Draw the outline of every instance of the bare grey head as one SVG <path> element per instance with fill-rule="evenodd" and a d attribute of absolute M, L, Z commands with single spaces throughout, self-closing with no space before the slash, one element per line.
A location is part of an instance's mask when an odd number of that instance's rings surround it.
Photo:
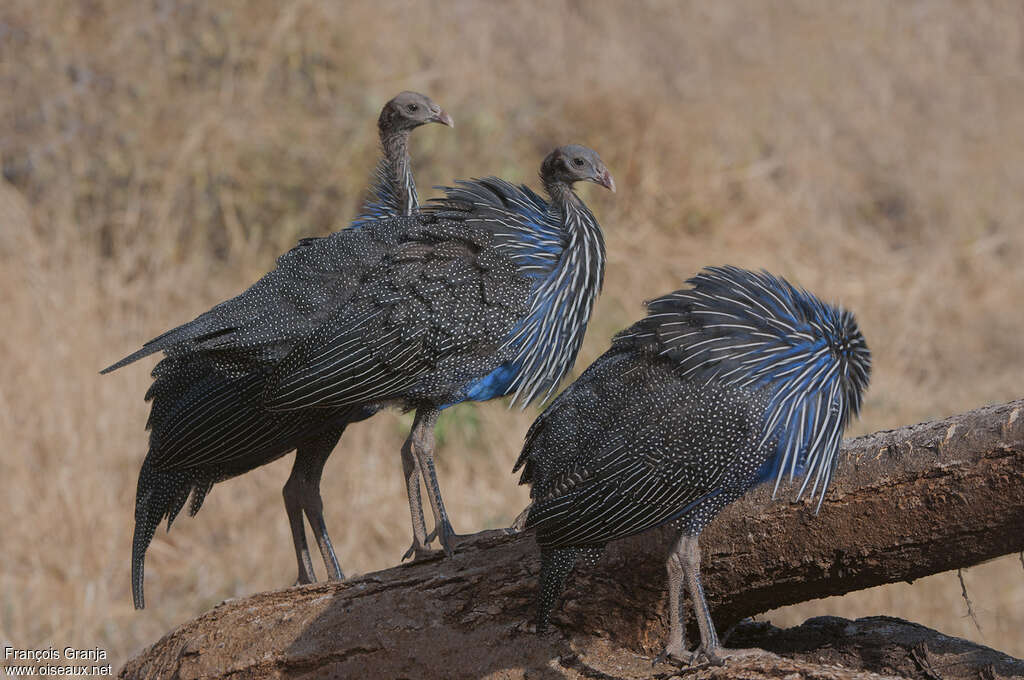
<path fill-rule="evenodd" d="M 427 123 L 440 123 L 451 127 L 455 126 L 453 120 L 443 109 L 427 96 L 416 92 L 405 91 L 400 93 L 388 102 L 383 108 L 379 118 L 378 125 L 381 137 L 384 138 L 396 133 L 407 132 Z"/>
<path fill-rule="evenodd" d="M 615 184 L 613 178 L 596 152 L 582 145 L 566 145 L 557 148 L 546 157 L 541 166 L 540 176 L 543 183 L 550 190 L 557 185 L 570 186 L 577 181 L 591 181 L 615 193 Z"/>

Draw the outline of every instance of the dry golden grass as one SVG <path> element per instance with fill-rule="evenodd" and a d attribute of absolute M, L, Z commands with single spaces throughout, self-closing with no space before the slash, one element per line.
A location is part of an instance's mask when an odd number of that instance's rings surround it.
<path fill-rule="evenodd" d="M 0 641 L 23 647 L 100 645 L 116 662 L 222 599 L 289 584 L 296 573 L 280 492 L 291 458 L 216 487 L 201 513 L 153 541 L 147 565 L 148 610 L 132 611 L 128 575 L 135 480 L 145 449 L 147 369 L 139 364 L 102 379 L 96 371 L 166 328 L 184 321 L 255 280 L 295 238 L 340 228 L 354 214 L 376 155 L 374 122 L 379 105 L 402 88 L 426 91 L 455 116 L 458 128 L 422 130 L 413 141 L 420 187 L 488 173 L 531 182 L 541 156 L 556 143 L 579 141 L 599 150 L 621 188 L 617 195 L 582 190 L 607 231 L 609 259 L 605 289 L 578 365 L 584 366 L 606 347 L 611 334 L 642 313 L 641 301 L 674 288 L 705 263 L 768 268 L 856 311 L 875 356 L 875 376 L 856 435 L 1019 397 L 1024 383 L 1024 228 L 1024 14 L 1016 3 L 610 2 L 437 3 L 292 1 L 220 2 L 7 2 L 0 8 L 0 283 L 5 329 L 0 338 L 0 477 L 4 503 L 0 526 Z M 410 419 L 387 413 L 350 429 L 325 472 L 326 516 L 348 574 L 394 565 L 409 541 L 408 519 L 397 453 Z M 1024 656 L 1024 570 L 1015 556 L 965 572 L 984 633 L 967 621 L 954 574 L 782 610 L 770 618 L 788 624 L 812 614 L 894 614 Z M 527 501 L 509 472 L 534 411 L 512 412 L 496 403 L 455 408 L 441 419 L 440 476 L 458 531 L 506 525 Z"/>

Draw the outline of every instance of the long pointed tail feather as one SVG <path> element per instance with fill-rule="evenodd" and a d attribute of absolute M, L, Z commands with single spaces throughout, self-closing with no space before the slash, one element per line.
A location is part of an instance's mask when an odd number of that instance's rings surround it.
<path fill-rule="evenodd" d="M 100 374 L 107 374 L 145 357 L 160 351 L 167 350 L 182 343 L 190 342 L 196 345 L 232 332 L 233 328 L 209 329 L 210 324 L 204 315 L 193 321 L 166 332 L 147 342 L 141 348 L 100 371 Z"/>
<path fill-rule="evenodd" d="M 133 537 L 131 569 L 131 579 L 134 607 L 140 610 L 145 607 L 144 594 L 144 566 L 145 554 L 159 523 L 163 516 L 163 509 L 157 510 L 154 500 L 155 490 L 149 489 L 143 492 L 141 488 L 136 500 L 135 527 Z"/>
<path fill-rule="evenodd" d="M 578 553 L 577 548 L 554 548 L 544 547 L 541 551 L 541 570 L 540 589 L 537 602 L 537 632 L 541 633 L 545 631 L 550 623 L 551 613 L 555 603 L 564 588 L 565 583 L 575 564 Z"/>
<path fill-rule="evenodd" d="M 137 489 L 131 565 L 131 580 L 134 605 L 137 610 L 145 608 L 144 591 L 145 554 L 161 521 L 166 517 L 172 519 L 181 508 L 191 489 L 191 482 L 181 473 L 162 473 L 154 470 L 147 460 L 140 471 Z"/>

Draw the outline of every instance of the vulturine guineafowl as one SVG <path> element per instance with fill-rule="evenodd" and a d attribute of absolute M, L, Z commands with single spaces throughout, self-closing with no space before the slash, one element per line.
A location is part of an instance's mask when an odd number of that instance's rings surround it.
<path fill-rule="evenodd" d="M 870 353 L 851 313 L 824 303 L 811 294 L 769 274 L 727 267 L 706 269 L 688 282 L 693 285 L 648 303 L 648 316 L 616 336 L 611 347 L 559 396 L 531 427 L 515 470 L 523 469 L 521 483 L 533 484 L 524 527 L 534 530 L 541 551 L 542 569 L 538 608 L 538 631 L 546 629 L 554 603 L 578 556 L 594 562 L 609 541 L 672 522 L 682 533 L 668 560 L 670 635 L 664 654 L 679 660 L 687 659 L 681 611 L 683 585 L 690 594 L 702 640 L 697 652 L 716 663 L 723 654 L 704 597 L 700 577 L 699 533 L 716 514 L 759 482 L 803 476 L 797 499 L 809 488 L 819 509 L 835 468 L 842 433 L 851 416 L 857 416 L 870 374 Z"/>
<path fill-rule="evenodd" d="M 524 186 L 517 187 L 497 178 L 470 181 L 446 190 L 447 197 L 422 213 L 488 234 L 489 243 L 474 251 L 477 265 L 485 271 L 507 258 L 517 277 L 524 277 L 529 287 L 524 309 L 493 310 L 490 300 L 508 295 L 505 291 L 493 288 L 458 256 L 436 271 L 409 269 L 425 279 L 400 290 L 376 289 L 372 280 L 316 332 L 277 366 L 267 385 L 266 407 L 276 411 L 355 407 L 393 402 L 416 412 L 413 428 L 402 452 L 412 518 L 413 543 L 407 555 L 426 553 L 428 542 L 419 493 L 417 465 L 424 475 L 439 541 L 449 555 L 454 535 L 441 497 L 433 460 L 433 427 L 441 409 L 465 401 L 481 401 L 512 394 L 523 404 L 552 391 L 574 362 L 603 279 L 605 252 L 601 230 L 593 215 L 571 188 L 576 181 L 591 181 L 614 191 L 614 181 L 596 153 L 584 147 L 571 145 L 555 149 L 542 163 L 540 177 L 550 199 L 550 204 Z M 409 246 L 412 255 L 425 247 Z"/>
<path fill-rule="evenodd" d="M 378 128 L 382 152 L 382 156 L 378 164 L 376 182 L 360 216 L 355 221 L 356 225 L 366 221 L 413 215 L 419 208 L 418 196 L 413 176 L 408 148 L 409 136 L 414 129 L 428 123 L 438 123 L 454 128 L 454 122 L 450 115 L 425 95 L 416 92 L 404 91 L 388 102 L 383 108 L 378 120 Z"/>
<path fill-rule="evenodd" d="M 269 413 L 261 406 L 264 383 L 270 367 L 298 340 L 317 327 L 331 310 L 327 303 L 353 286 L 388 253 L 396 226 L 387 227 L 381 235 L 365 226 L 380 218 L 410 216 L 418 206 L 408 151 L 409 132 L 430 121 L 452 126 L 451 117 L 425 95 L 404 91 L 383 106 L 378 125 L 383 153 L 370 197 L 353 227 L 325 238 L 306 239 L 278 260 L 277 268 L 242 294 L 211 309 L 193 321 L 157 337 L 135 353 L 102 371 L 106 373 L 160 350 L 168 355 L 153 370 L 154 383 L 145 397 L 153 402 L 147 427 L 151 430 L 149 450 L 139 475 L 132 557 L 132 590 L 136 608 L 143 608 L 144 555 L 160 521 L 166 516 L 169 527 L 191 493 L 190 515 L 195 515 L 212 485 L 270 462 L 297 448 L 297 455 L 283 494 L 297 556 L 299 584 L 316 581 L 303 524 L 304 511 L 316 538 L 330 578 L 343 578 L 323 517 L 319 486 L 323 467 L 347 423 L 372 415 L 372 409 L 337 409 L 307 413 Z"/>

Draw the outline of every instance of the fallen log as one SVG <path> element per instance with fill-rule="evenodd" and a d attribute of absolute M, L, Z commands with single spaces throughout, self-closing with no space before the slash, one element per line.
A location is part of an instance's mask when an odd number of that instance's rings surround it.
<path fill-rule="evenodd" d="M 596 568 L 578 568 L 565 594 L 551 634 L 539 636 L 527 632 L 539 570 L 538 552 L 531 537 L 487 530 L 462 542 L 454 559 L 431 558 L 337 583 L 316 584 L 231 600 L 168 634 L 121 669 L 123 678 L 277 677 L 474 678 L 673 677 L 671 666 L 650 667 L 666 635 L 664 559 L 676 533 L 666 528 L 612 544 Z M 769 488 L 760 488 L 728 508 L 702 533 L 703 575 L 714 618 L 721 631 L 754 614 L 785 605 L 968 566 L 1024 548 L 1024 404 L 1023 400 L 976 410 L 946 419 L 864 436 L 845 442 L 836 478 L 818 517 L 809 502 L 771 502 Z M 867 664 L 835 669 L 794 656 L 791 660 L 754 659 L 700 672 L 707 677 L 863 677 L 857 673 L 910 673 L 905 669 Z M 1024 676 L 1018 661 L 974 645 L 955 673 L 934 671 L 926 642 L 919 641 L 909 654 L 921 679 Z"/>

